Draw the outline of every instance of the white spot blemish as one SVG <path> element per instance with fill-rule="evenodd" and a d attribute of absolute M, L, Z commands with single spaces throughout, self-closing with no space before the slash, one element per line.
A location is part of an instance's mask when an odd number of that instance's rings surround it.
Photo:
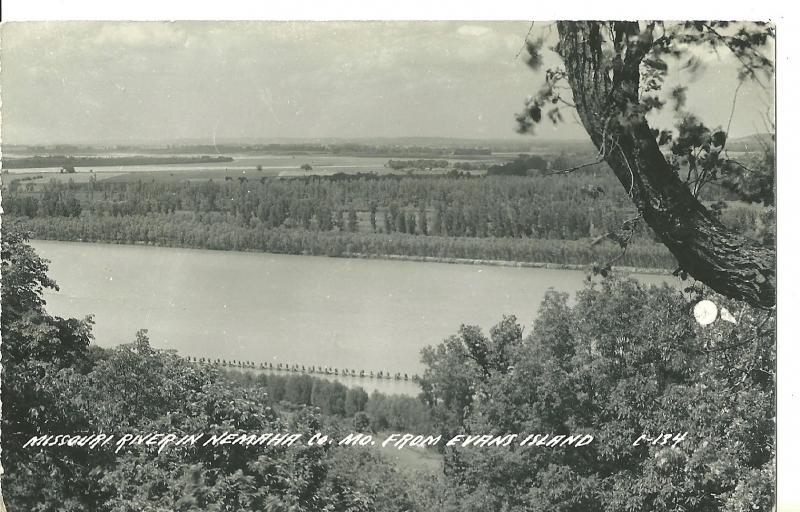
<path fill-rule="evenodd" d="M 722 307 L 720 310 L 720 318 L 724 321 L 735 324 L 737 324 L 737 322 L 735 318 L 726 308 Z"/>
<path fill-rule="evenodd" d="M 697 322 L 702 325 L 708 325 L 712 323 L 716 320 L 718 313 L 718 309 L 715 303 L 709 300 L 702 300 L 695 305 L 693 312 Z"/>

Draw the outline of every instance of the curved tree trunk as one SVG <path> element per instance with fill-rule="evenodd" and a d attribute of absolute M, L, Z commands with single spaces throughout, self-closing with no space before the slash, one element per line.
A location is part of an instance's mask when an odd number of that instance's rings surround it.
<path fill-rule="evenodd" d="M 639 65 L 652 44 L 652 31 L 641 31 L 637 22 L 614 23 L 616 33 L 614 42 L 604 41 L 600 23 L 593 22 L 558 22 L 559 52 L 564 61 L 576 108 L 590 137 L 630 196 L 644 219 L 676 258 L 681 269 L 723 295 L 745 301 L 757 307 L 773 307 L 776 301 L 775 274 L 775 252 L 728 229 L 697 200 L 661 152 L 639 104 Z M 612 42 L 615 49 L 615 57 L 603 53 L 603 43 L 608 47 Z"/>

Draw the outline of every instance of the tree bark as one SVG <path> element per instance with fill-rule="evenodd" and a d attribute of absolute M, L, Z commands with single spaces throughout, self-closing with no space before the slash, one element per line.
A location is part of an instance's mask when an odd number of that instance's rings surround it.
<path fill-rule="evenodd" d="M 641 30 L 637 22 L 613 22 L 614 33 L 606 31 L 610 38 L 605 40 L 603 26 L 597 22 L 558 22 L 559 52 L 564 61 L 576 108 L 583 124 L 591 139 L 628 193 L 643 218 L 676 258 L 681 269 L 723 295 L 746 302 L 756 307 L 769 308 L 776 304 L 775 252 L 727 228 L 701 204 L 663 155 L 639 102 L 639 67 L 652 42 L 652 30 Z M 607 51 L 610 46 L 614 47 L 613 56 Z"/>

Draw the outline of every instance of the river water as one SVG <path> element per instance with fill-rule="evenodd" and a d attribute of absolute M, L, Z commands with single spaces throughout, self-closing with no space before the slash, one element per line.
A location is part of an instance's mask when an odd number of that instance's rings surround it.
<path fill-rule="evenodd" d="M 420 350 L 458 332 L 460 324 L 480 325 L 486 331 L 506 314 L 514 314 L 529 333 L 539 305 L 549 287 L 572 294 L 583 286 L 584 271 L 396 261 L 352 259 L 70 242 L 34 241 L 36 251 L 51 261 L 49 274 L 60 285 L 60 291 L 45 293 L 50 313 L 76 317 L 94 314 L 96 343 L 105 347 L 133 341 L 136 330 L 146 327 L 153 347 L 174 349 L 183 355 L 270 363 L 287 363 L 392 373 L 422 373 Z M 339 377 L 345 383 L 388 392 L 416 392 L 414 383 Z M 664 276 L 638 276 L 648 282 L 664 282 Z"/>

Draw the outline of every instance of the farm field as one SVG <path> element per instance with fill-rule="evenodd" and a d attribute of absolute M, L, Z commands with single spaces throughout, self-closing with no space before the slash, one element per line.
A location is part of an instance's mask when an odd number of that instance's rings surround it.
<path fill-rule="evenodd" d="M 234 180 L 243 177 L 254 179 L 277 177 L 328 176 L 339 173 L 353 174 L 360 173 L 369 173 L 407 175 L 406 170 L 394 170 L 387 167 L 388 157 L 372 157 L 321 155 L 299 155 L 293 156 L 264 154 L 260 155 L 244 154 L 233 156 L 233 162 L 210 163 L 134 165 L 91 167 L 75 167 L 75 173 L 62 173 L 58 167 L 19 169 L 10 169 L 3 173 L 3 181 L 8 183 L 19 180 L 29 181 L 37 186 L 53 179 L 64 183 L 71 179 L 76 183 L 88 182 L 93 173 L 98 181 L 103 180 L 113 182 L 149 181 L 165 182 L 176 181 L 215 181 Z M 495 156 L 491 159 L 463 157 L 448 159 L 450 163 L 467 161 L 484 162 L 489 165 L 513 159 L 515 155 L 504 154 Z M 446 173 L 451 169 L 434 169 L 415 172 L 427 175 Z M 311 165 L 311 170 L 300 169 L 303 164 Z M 484 171 L 470 171 L 481 175 Z"/>

